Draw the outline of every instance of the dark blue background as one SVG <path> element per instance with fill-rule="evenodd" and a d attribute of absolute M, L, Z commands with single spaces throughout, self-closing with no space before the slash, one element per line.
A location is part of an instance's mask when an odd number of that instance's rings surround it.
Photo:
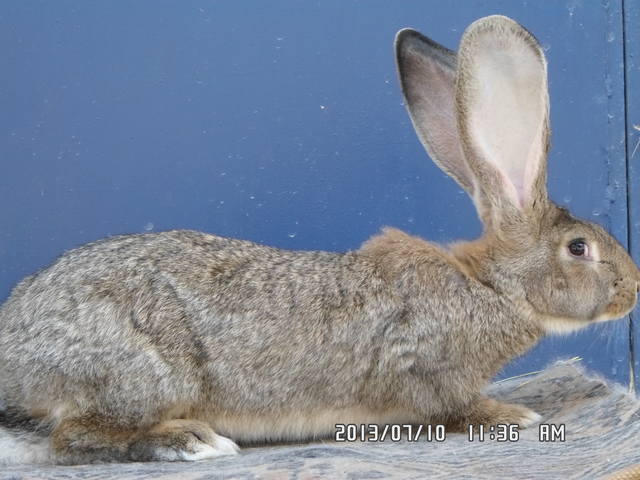
<path fill-rule="evenodd" d="M 581 216 L 601 222 L 625 244 L 633 238 L 630 222 L 640 231 L 637 209 L 627 218 L 628 173 L 633 173 L 628 198 L 639 200 L 637 176 L 628 164 L 636 134 L 630 117 L 625 125 L 625 72 L 623 32 L 638 32 L 637 2 L 628 2 L 627 25 L 623 21 L 622 0 L 606 2 L 552 1 L 384 1 L 380 0 L 286 1 L 13 1 L 0 3 L 0 47 L 2 62 L 0 81 L 0 162 L 0 299 L 5 299 L 16 281 L 49 263 L 65 249 L 112 234 L 186 228 L 243 238 L 284 248 L 344 251 L 355 248 L 386 224 L 441 242 L 478 236 L 481 228 L 468 197 L 429 160 L 414 134 L 400 97 L 391 45 L 396 31 L 409 25 L 454 49 L 464 28 L 478 17 L 496 13 L 512 16 L 536 34 L 548 54 L 552 108 L 553 144 L 550 159 L 550 191 L 553 198 Z M 512 363 L 505 376 L 540 369 L 555 358 L 582 356 L 588 366 L 622 382 L 628 382 L 630 361 L 629 320 L 597 326 L 569 337 L 546 340 L 528 356 Z M 639 79 L 628 65 L 627 77 Z"/>

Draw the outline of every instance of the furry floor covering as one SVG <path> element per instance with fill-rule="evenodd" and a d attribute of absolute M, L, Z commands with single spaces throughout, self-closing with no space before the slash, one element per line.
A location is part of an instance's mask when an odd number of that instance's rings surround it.
<path fill-rule="evenodd" d="M 402 441 L 336 443 L 332 440 L 308 444 L 245 448 L 239 456 L 192 463 L 152 463 L 108 464 L 70 467 L 38 466 L 5 467 L 0 473 L 0 479 L 90 479 L 103 478 L 136 479 L 148 478 L 197 479 L 365 479 L 383 478 L 388 479 L 592 479 L 623 480 L 640 479 L 640 402 L 619 386 L 612 386 L 600 379 L 586 375 L 575 363 L 559 363 L 536 375 L 512 379 L 491 386 L 489 393 L 497 398 L 526 405 L 543 415 L 542 424 L 565 425 L 565 441 L 540 442 L 538 425 L 519 432 L 519 439 L 515 442 L 491 440 L 487 431 L 484 442 L 470 442 L 466 434 L 449 434 L 444 442 L 422 440 L 410 443 L 404 434 Z"/>

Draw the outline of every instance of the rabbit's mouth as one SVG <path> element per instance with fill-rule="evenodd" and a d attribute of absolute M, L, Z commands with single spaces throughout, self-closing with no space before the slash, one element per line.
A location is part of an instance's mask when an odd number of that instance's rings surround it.
<path fill-rule="evenodd" d="M 586 319 L 546 315 L 542 315 L 542 321 L 545 331 L 550 334 L 565 334 L 570 333 L 585 327 L 593 323 L 611 321 L 623 318 L 633 311 L 636 305 L 638 295 L 637 288 L 616 288 L 613 300 L 602 313 L 594 318 Z"/>
<path fill-rule="evenodd" d="M 638 283 L 629 279 L 623 279 L 614 283 L 615 293 L 611 302 L 602 314 L 595 319 L 598 322 L 614 320 L 624 317 L 633 311 L 636 305 L 638 294 Z"/>

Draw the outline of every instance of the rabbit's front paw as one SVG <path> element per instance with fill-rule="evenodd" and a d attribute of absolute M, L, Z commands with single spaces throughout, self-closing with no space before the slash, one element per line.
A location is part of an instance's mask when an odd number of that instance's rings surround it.
<path fill-rule="evenodd" d="M 541 416 L 532 410 L 522 405 L 503 403 L 487 397 L 481 397 L 476 403 L 471 406 L 470 411 L 449 425 L 450 429 L 456 431 L 465 431 L 471 425 L 476 425 L 493 426 L 501 424 L 517 424 L 521 428 L 526 428 L 541 420 Z"/>
<path fill-rule="evenodd" d="M 514 422 L 506 422 L 509 423 L 514 423 L 518 424 L 522 428 L 526 428 L 538 422 L 542 419 L 542 416 L 536 412 L 526 407 L 518 405 L 507 405 L 513 407 L 518 407 L 520 410 L 519 416 L 519 420 Z"/>
<path fill-rule="evenodd" d="M 131 460 L 138 461 L 193 461 L 227 455 L 237 454 L 239 450 L 238 446 L 231 440 L 216 434 L 208 425 L 200 421 L 179 419 L 162 422 L 151 429 L 129 446 L 129 456 Z"/>

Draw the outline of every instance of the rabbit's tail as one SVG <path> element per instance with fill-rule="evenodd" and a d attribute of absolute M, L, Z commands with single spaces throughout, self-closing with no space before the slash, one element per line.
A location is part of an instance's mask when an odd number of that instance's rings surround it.
<path fill-rule="evenodd" d="M 31 464 L 40 464 L 52 462 L 52 455 L 48 435 L 37 429 L 29 428 L 31 425 L 17 425 L 7 419 L 5 412 L 0 412 L 0 465 Z"/>

